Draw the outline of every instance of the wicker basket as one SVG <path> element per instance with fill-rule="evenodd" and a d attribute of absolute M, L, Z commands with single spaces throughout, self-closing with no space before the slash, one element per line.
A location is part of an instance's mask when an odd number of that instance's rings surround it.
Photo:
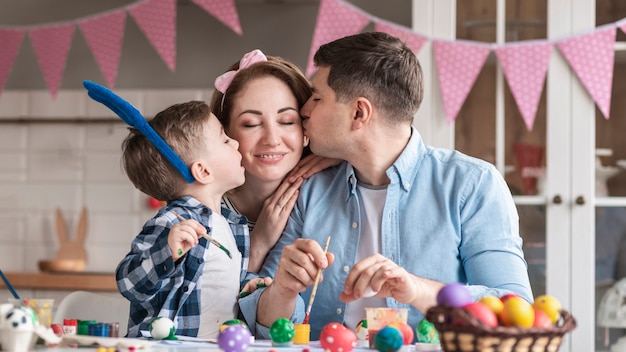
<path fill-rule="evenodd" d="M 469 312 L 462 309 L 445 306 L 436 306 L 428 310 L 426 317 L 438 330 L 443 351 L 450 352 L 454 351 L 475 352 L 558 352 L 564 335 L 576 327 L 576 321 L 573 316 L 566 311 L 562 311 L 562 318 L 557 326 L 550 328 L 523 328 L 498 326 L 493 328 L 485 326 Z"/>

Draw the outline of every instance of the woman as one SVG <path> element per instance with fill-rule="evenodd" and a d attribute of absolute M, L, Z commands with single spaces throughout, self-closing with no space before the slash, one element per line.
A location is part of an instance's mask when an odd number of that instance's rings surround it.
<path fill-rule="evenodd" d="M 308 80 L 297 66 L 279 57 L 267 57 L 258 49 L 246 54 L 239 62 L 232 65 L 227 72 L 217 78 L 215 82 L 216 89 L 211 100 L 211 109 L 221 122 L 227 134 L 238 142 L 246 177 L 244 184 L 223 196 L 223 204 L 230 209 L 247 217 L 250 228 L 251 250 L 248 272 L 259 272 L 266 255 L 276 242 L 283 230 L 299 194 L 298 190 L 304 178 L 337 162 L 310 154 L 306 149 L 308 140 L 303 133 L 300 109 L 311 95 L 311 88 Z"/>

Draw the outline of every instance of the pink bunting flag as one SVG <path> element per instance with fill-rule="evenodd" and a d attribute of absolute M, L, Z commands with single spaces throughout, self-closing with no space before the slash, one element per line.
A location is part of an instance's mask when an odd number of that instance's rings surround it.
<path fill-rule="evenodd" d="M 191 0 L 196 4 L 227 26 L 240 36 L 243 34 L 234 0 Z"/>
<path fill-rule="evenodd" d="M 71 44 L 72 37 L 74 32 L 74 24 L 64 24 L 60 25 L 32 28 L 28 33 L 40 66 L 44 76 L 44 79 L 53 98 L 55 99 L 61 82 L 63 73 Z"/>
<path fill-rule="evenodd" d="M 535 41 L 531 42 L 518 44 L 509 44 L 496 48 L 495 52 L 517 105 L 528 130 L 532 130 L 536 116 L 537 109 L 541 96 L 549 64 L 550 57 L 552 50 L 552 43 L 545 41 Z"/>
<path fill-rule="evenodd" d="M 414 32 L 408 28 L 400 26 L 399 25 L 376 19 L 375 22 L 375 30 L 379 32 L 384 32 L 391 35 L 399 38 L 406 43 L 407 46 L 417 55 L 425 43 L 427 42 L 428 38 L 420 35 Z"/>
<path fill-rule="evenodd" d="M 449 124 L 454 121 L 486 60 L 491 48 L 487 45 L 474 43 L 466 41 L 434 41 L 434 51 L 440 86 L 445 111 Z"/>
<path fill-rule="evenodd" d="M 365 13 L 359 9 L 336 0 L 321 0 L 319 11 L 315 27 L 306 72 L 309 77 L 315 70 L 313 60 L 314 54 L 321 45 L 346 36 L 358 33 L 370 22 L 370 17 Z"/>
<path fill-rule="evenodd" d="M 606 119 L 609 119 L 614 62 L 614 48 L 616 33 L 616 27 L 612 25 L 600 28 L 591 33 L 577 36 L 558 42 L 557 45 L 560 50 L 583 85 L 591 96 Z"/>
<path fill-rule="evenodd" d="M 170 71 L 174 72 L 176 64 L 176 0 L 150 0 L 141 3 L 128 10 L 130 14 L 166 64 Z"/>
<path fill-rule="evenodd" d="M 18 53 L 24 36 L 24 30 L 20 29 L 0 29 L 0 53 L 2 53 L 0 56 L 0 94 L 5 86 L 6 80 Z"/>
<path fill-rule="evenodd" d="M 101 72 L 105 79 L 109 88 L 113 89 L 115 85 L 120 60 L 122 43 L 124 32 L 126 13 L 124 10 L 94 17 L 81 21 L 78 25 L 84 36 L 97 62 Z"/>

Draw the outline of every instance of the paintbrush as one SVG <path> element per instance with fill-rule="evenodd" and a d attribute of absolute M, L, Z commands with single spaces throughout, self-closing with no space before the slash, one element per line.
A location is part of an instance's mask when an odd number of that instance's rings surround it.
<path fill-rule="evenodd" d="M 320 281 L 322 272 L 322 268 L 320 267 L 317 272 L 314 282 L 313 288 L 311 294 L 308 304 L 303 324 L 309 324 L 310 313 L 315 297 L 319 282 Z M 331 237 L 329 234 L 326 241 L 324 250 L 324 254 L 326 254 L 327 253 Z"/>
<path fill-rule="evenodd" d="M 219 248 L 227 254 L 229 258 L 233 258 L 229 250 L 224 246 L 216 240 L 207 234 L 202 235 L 205 237 L 209 240 L 210 244 L 211 243 Z M 173 211 L 171 212 L 176 215 L 179 220 L 183 221 L 188 220 L 183 217 L 179 214 Z"/>
<path fill-rule="evenodd" d="M 13 287 L 10 282 L 6 277 L 0 269 L 0 276 L 4 282 L 6 286 L 11 293 L 14 297 L 14 298 L 19 300 L 20 298 L 19 296 Z"/>

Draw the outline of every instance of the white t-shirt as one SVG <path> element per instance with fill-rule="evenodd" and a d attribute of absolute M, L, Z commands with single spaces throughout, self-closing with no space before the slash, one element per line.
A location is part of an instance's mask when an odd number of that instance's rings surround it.
<path fill-rule="evenodd" d="M 357 193 L 361 206 L 361 229 L 356 260 L 357 262 L 375 253 L 380 253 L 380 244 L 381 222 L 387 191 L 386 186 L 382 188 L 377 188 L 357 183 Z M 359 322 L 365 318 L 365 307 L 386 307 L 386 302 L 385 298 L 371 297 L 356 300 L 347 304 L 344 320 L 345 325 L 354 330 Z"/>
<path fill-rule="evenodd" d="M 213 213 L 213 228 L 212 237 L 228 249 L 232 255 L 232 259 L 222 250 L 213 244 L 209 244 L 208 248 L 205 252 L 204 257 L 205 262 L 199 284 L 201 288 L 201 295 L 200 299 L 201 305 L 200 324 L 198 338 L 217 338 L 219 331 L 219 327 L 226 321 L 237 317 L 237 301 L 240 285 L 240 270 L 242 257 L 239 251 L 233 234 L 226 219 L 219 214 Z"/>

